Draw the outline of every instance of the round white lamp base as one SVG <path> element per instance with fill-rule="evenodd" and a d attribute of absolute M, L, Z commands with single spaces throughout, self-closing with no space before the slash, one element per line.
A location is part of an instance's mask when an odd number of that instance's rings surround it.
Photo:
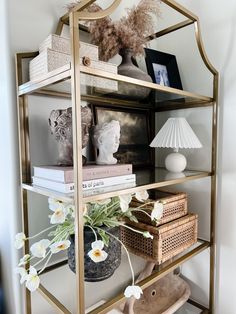
<path fill-rule="evenodd" d="M 165 165 L 166 169 L 170 171 L 171 172 L 179 173 L 183 171 L 186 167 L 187 163 L 185 156 L 179 153 L 175 152 L 168 155 L 165 160 Z"/>

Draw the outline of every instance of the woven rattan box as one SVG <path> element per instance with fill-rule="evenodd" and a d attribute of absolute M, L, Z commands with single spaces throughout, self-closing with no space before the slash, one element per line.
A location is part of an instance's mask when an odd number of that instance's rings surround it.
<path fill-rule="evenodd" d="M 163 213 L 162 218 L 158 221 L 158 225 L 161 225 L 171 221 L 179 218 L 187 214 L 187 194 L 183 192 L 172 192 L 160 190 L 156 190 L 158 191 L 155 191 L 155 200 L 157 200 L 163 203 Z M 134 212 L 134 213 L 137 218 L 139 222 L 156 225 L 154 221 L 153 223 L 150 218 L 148 216 L 141 212 Z M 153 204 L 150 204 L 144 207 L 144 208 L 146 212 L 150 214 L 153 209 Z M 131 205 L 131 207 L 137 207 L 144 204 L 140 202 L 135 200 L 132 200 Z M 148 199 L 145 203 L 148 203 L 152 201 L 152 199 Z"/>
<path fill-rule="evenodd" d="M 189 214 L 185 216 L 163 225 L 156 227 L 147 224 L 141 223 L 131 223 L 127 226 L 143 231 L 149 231 L 154 238 L 146 238 L 141 234 L 131 230 L 123 226 L 121 228 L 121 240 L 129 251 L 139 256 L 144 258 L 149 261 L 155 262 L 156 264 L 160 264 L 173 257 L 180 253 L 192 245 L 197 242 L 198 216 L 195 214 Z"/>

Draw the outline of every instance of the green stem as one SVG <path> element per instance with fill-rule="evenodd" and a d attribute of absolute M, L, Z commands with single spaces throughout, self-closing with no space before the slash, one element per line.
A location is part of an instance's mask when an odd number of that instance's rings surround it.
<path fill-rule="evenodd" d="M 141 212 L 145 214 L 151 219 L 151 215 L 149 214 L 145 211 L 141 209 L 132 209 L 132 213 L 134 211 Z"/>
<path fill-rule="evenodd" d="M 95 225 L 96 225 L 101 217 L 103 217 L 104 213 L 104 211 L 107 211 L 106 216 L 109 216 L 115 209 L 117 209 L 120 207 L 118 206 L 117 205 L 119 205 L 119 201 L 115 201 L 117 202 L 112 202 L 112 204 L 108 206 L 107 205 L 103 205 L 104 208 L 102 210 L 98 210 L 98 212 L 94 219 L 93 220 L 92 224 Z M 111 213 L 108 213 L 109 210 L 111 210 Z M 116 208 L 116 207 L 116 206 L 118 207 Z"/>
<path fill-rule="evenodd" d="M 55 225 L 51 226 L 50 227 L 43 230 L 37 234 L 31 237 L 26 238 L 26 240 L 30 240 L 35 238 L 42 234 L 43 233 L 56 227 Z"/>
<path fill-rule="evenodd" d="M 50 249 L 45 256 L 46 257 L 41 258 L 38 262 L 33 265 L 33 267 L 35 267 L 39 264 L 44 260 L 46 259 L 50 252 Z"/>
<path fill-rule="evenodd" d="M 143 235 L 143 232 L 133 228 L 123 223 L 119 223 L 119 225 L 131 230 L 135 232 Z"/>
<path fill-rule="evenodd" d="M 107 231 L 105 231 L 106 233 L 118 241 L 122 246 L 126 252 L 127 255 L 130 268 L 132 277 L 132 285 L 134 285 L 134 273 L 130 257 L 129 253 L 127 249 L 120 239 L 115 236 L 109 232 Z M 101 228 L 97 227 L 95 227 L 97 228 L 95 229 L 102 230 Z"/>
<path fill-rule="evenodd" d="M 66 237 L 66 239 L 67 239 L 71 232 L 72 231 L 74 230 L 74 226 L 70 225 L 66 227 L 61 231 L 57 234 L 56 235 L 51 241 L 50 243 L 53 243 L 57 241 L 59 237 L 59 240 L 62 240 L 64 237 L 64 233 Z"/>
<path fill-rule="evenodd" d="M 148 202 L 138 206 L 137 208 L 139 209 L 140 208 L 147 207 L 145 206 L 153 204 L 157 201 L 151 201 L 153 202 Z"/>
<path fill-rule="evenodd" d="M 42 273 L 47 266 L 52 255 L 52 252 L 49 256 L 49 257 L 46 262 L 44 266 L 38 274 L 38 275 Z M 50 251 L 49 250 L 49 252 L 50 252 Z"/>
<path fill-rule="evenodd" d="M 97 235 L 94 229 L 92 229 L 94 228 L 89 225 L 84 225 L 89 228 L 93 231 L 95 237 L 95 241 L 97 241 Z"/>

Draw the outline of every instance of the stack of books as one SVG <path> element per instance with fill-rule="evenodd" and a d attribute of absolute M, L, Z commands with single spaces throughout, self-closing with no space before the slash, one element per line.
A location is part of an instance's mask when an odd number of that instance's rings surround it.
<path fill-rule="evenodd" d="M 82 187 L 83 191 L 90 191 L 87 195 L 109 191 L 132 187 L 136 186 L 136 175 L 132 173 L 132 164 L 101 165 L 96 165 L 92 164 L 83 166 L 82 173 L 83 180 L 82 183 Z M 33 185 L 53 190 L 64 193 L 73 193 L 75 187 L 74 184 L 74 172 L 73 167 L 49 166 L 35 166 L 34 168 Z"/>

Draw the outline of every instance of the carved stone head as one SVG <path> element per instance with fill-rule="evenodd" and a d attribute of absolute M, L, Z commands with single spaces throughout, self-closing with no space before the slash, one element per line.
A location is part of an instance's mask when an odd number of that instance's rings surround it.
<path fill-rule="evenodd" d="M 51 132 L 55 137 L 59 144 L 59 152 L 58 165 L 73 165 L 73 142 L 72 119 L 72 108 L 70 107 L 66 109 L 62 109 L 54 110 L 50 113 L 49 122 Z M 82 139 L 82 148 L 86 147 L 88 143 L 89 137 L 89 130 L 91 127 L 92 120 L 92 116 L 91 109 L 86 106 L 81 108 L 81 117 Z M 83 155 L 84 162 L 86 159 Z"/>

